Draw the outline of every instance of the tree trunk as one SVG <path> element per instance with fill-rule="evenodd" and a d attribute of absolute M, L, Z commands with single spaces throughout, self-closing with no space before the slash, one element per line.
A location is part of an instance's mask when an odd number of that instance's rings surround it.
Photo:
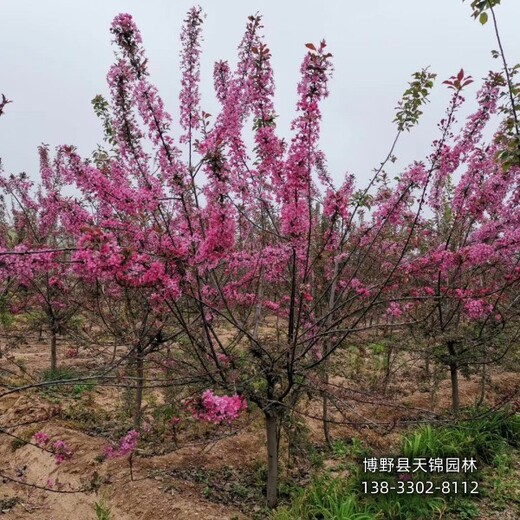
<path fill-rule="evenodd" d="M 53 321 L 50 328 L 51 340 L 50 344 L 51 362 L 51 372 L 57 372 L 57 328 L 55 323 Z"/>
<path fill-rule="evenodd" d="M 330 432 L 330 428 L 328 414 L 328 397 L 324 393 L 322 403 L 322 415 L 323 429 L 325 441 L 329 449 L 330 449 L 332 445 L 331 441 Z M 327 359 L 324 363 L 323 383 L 327 386 L 329 381 L 329 376 L 327 368 Z"/>
<path fill-rule="evenodd" d="M 478 399 L 475 406 L 479 407 L 483 404 L 485 397 L 485 393 L 487 378 L 486 362 L 482 363 L 482 368 L 480 384 L 480 394 Z"/>
<path fill-rule="evenodd" d="M 459 389 L 458 378 L 458 368 L 456 363 L 450 363 L 450 371 L 452 394 L 452 408 L 454 415 L 458 414 L 460 405 Z"/>
<path fill-rule="evenodd" d="M 278 463 L 279 455 L 278 451 L 279 447 L 279 416 L 272 413 L 266 413 L 265 420 L 267 443 L 267 456 L 268 460 L 267 469 L 267 490 L 266 494 L 268 507 L 273 508 L 277 505 L 278 497 Z"/>
<path fill-rule="evenodd" d="M 392 356 L 394 348 L 393 346 L 387 345 L 386 348 L 384 364 L 385 363 L 384 369 L 385 367 L 385 373 L 383 385 L 383 396 L 386 396 L 388 392 L 388 386 L 390 381 L 391 375 Z"/>
<path fill-rule="evenodd" d="M 455 415 L 457 415 L 459 411 L 460 401 L 459 395 L 458 372 L 458 365 L 456 357 L 457 353 L 455 347 L 455 342 L 449 340 L 447 347 L 449 353 L 448 364 L 450 369 L 450 373 L 452 394 L 452 410 Z"/>
<path fill-rule="evenodd" d="M 328 310 L 329 316 L 327 320 L 329 326 L 332 322 L 336 295 L 337 277 L 338 279 L 339 265 L 336 258 L 334 265 L 334 269 L 328 304 Z M 329 419 L 328 418 L 328 397 L 324 392 L 322 405 L 323 429 L 326 444 L 330 449 L 332 445 L 331 443 Z M 327 358 L 322 363 L 323 378 L 322 379 L 325 386 L 327 388 L 329 381 L 329 372 L 328 370 L 329 360 L 328 356 L 329 344 L 326 340 L 323 347 L 323 356 Z M 327 390 L 325 387 L 325 393 Z"/>
<path fill-rule="evenodd" d="M 142 405 L 143 394 L 144 380 L 144 364 L 143 353 L 140 345 L 136 350 L 136 389 L 134 407 L 133 421 L 133 425 L 134 429 L 138 431 L 141 427 Z"/>

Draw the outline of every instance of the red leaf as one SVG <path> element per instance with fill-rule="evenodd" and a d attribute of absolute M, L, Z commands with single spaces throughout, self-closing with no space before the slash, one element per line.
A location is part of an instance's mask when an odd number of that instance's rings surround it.
<path fill-rule="evenodd" d="M 316 51 L 316 47 L 311 43 L 308 43 L 304 45 L 311 50 Z"/>
<path fill-rule="evenodd" d="M 461 67 L 461 69 L 458 74 L 457 77 L 457 78 L 460 82 L 464 77 L 464 71 Z"/>

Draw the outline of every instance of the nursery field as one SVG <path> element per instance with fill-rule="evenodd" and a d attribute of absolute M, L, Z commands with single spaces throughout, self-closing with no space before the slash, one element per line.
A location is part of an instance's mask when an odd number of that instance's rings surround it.
<path fill-rule="evenodd" d="M 354 349 L 344 354 L 340 366 L 354 366 L 347 386 L 371 388 L 361 399 L 351 394 L 348 407 L 331 414 L 331 447 L 326 446 L 319 414 L 322 404 L 318 398 L 306 399 L 281 438 L 282 491 L 279 513 L 265 508 L 265 444 L 261 413 L 252 407 L 231 426 L 205 425 L 193 420 L 178 425 L 176 432 L 170 424 L 169 389 L 149 389 L 144 396 L 142 433 L 130 469 L 128 457 L 109 459 L 104 456 L 107 447 L 132 427 L 127 391 L 109 380 L 89 379 L 104 363 L 96 367 L 88 351 L 80 349 L 72 358 L 64 357 L 71 347 L 59 338 L 57 352 L 65 358 L 58 372 L 49 374 L 46 344 L 35 338 L 0 359 L 1 380 L 16 387 L 33 384 L 42 385 L 0 398 L 3 438 L 0 450 L 2 485 L 0 495 L 1 513 L 7 519 L 168 519 L 214 519 L 313 518 L 312 508 L 323 506 L 335 495 L 339 501 L 358 497 L 354 512 L 366 511 L 364 518 L 490 518 L 516 519 L 520 513 L 520 422 L 509 407 L 504 415 L 491 411 L 507 403 L 518 408 L 520 373 L 510 370 L 492 370 L 486 383 L 486 408 L 479 409 L 485 418 L 458 422 L 467 439 L 459 441 L 460 456 L 471 456 L 475 450 L 492 450 L 485 462 L 477 455 L 481 496 L 475 497 L 445 497 L 428 507 L 407 495 L 396 501 L 403 511 L 380 504 L 362 493 L 360 478 L 364 457 L 402 454 L 403 439 L 419 434 L 423 423 L 442 425 L 450 419 L 451 395 L 449 377 L 440 378 L 432 395 L 433 378 L 425 377 L 424 368 L 407 359 L 384 390 L 384 354 Z M 460 381 L 460 398 L 465 420 L 480 413 L 475 407 L 481 393 L 481 379 L 476 375 Z M 70 459 L 57 466 L 53 455 L 33 445 L 38 431 L 65 442 L 74 453 Z M 478 447 L 480 431 L 494 418 L 510 424 L 512 435 L 487 439 Z M 426 457 L 431 446 L 426 443 L 418 448 Z M 338 375 L 331 378 L 338 384 L 345 384 L 346 378 Z M 334 518 L 359 518 L 339 512 Z"/>
<path fill-rule="evenodd" d="M 459 65 L 442 79 L 429 66 L 412 73 L 388 121 L 388 148 L 368 171 L 346 173 L 327 161 L 327 142 L 343 135 L 356 109 L 364 110 L 389 89 L 382 72 L 376 95 L 351 103 L 345 117 L 330 109 L 328 98 L 333 96 L 335 58 L 327 41 L 303 42 L 292 117 L 285 125 L 277 112 L 272 54 L 261 13 L 247 16 L 234 61 L 217 60 L 212 67 L 213 98 L 206 109 L 205 15 L 200 5 L 190 8 L 182 22 L 178 63 L 178 106 L 170 111 L 171 95 L 163 99 L 152 77 L 157 47 L 148 55 L 137 21 L 130 13 L 112 13 L 105 51 L 112 41 L 114 54 L 102 93 L 88 99 L 101 132 L 91 148 L 55 142 L 38 146 L 36 171 L 12 173 L 0 162 L 0 519 L 73 520 L 246 519 L 255 520 L 511 520 L 520 518 L 520 81 L 520 67 L 503 45 L 498 18 L 500 0 L 474 0 L 466 4 L 473 28 L 489 30 L 497 49 L 490 52 L 493 68 L 480 79 Z M 51 121 L 62 96 L 29 110 L 25 88 L 33 85 L 12 69 L 6 77 L 21 80 L 20 95 L 0 92 L 0 137 L 12 143 L 0 155 L 18 149 L 7 124 L 25 122 L 28 137 L 40 112 Z M 445 107 L 423 141 L 409 141 L 435 95 Z M 57 54 L 88 51 L 73 67 L 87 65 L 103 54 L 62 44 Z M 60 128 L 59 139 L 89 130 L 79 119 Z M 336 135 L 327 134 L 321 124 L 326 115 L 338 116 Z M 77 43 L 83 25 L 56 26 Z M 361 92 L 371 86 L 362 73 L 348 79 Z M 342 145 L 340 155 L 354 151 L 358 129 Z M 25 53 L 29 29 L 26 42 L 15 30 L 13 49 Z M 395 19 L 394 2 L 372 2 Z M 372 157 L 380 142 L 371 134 L 365 155 Z M 217 21 L 221 44 L 227 35 Z"/>

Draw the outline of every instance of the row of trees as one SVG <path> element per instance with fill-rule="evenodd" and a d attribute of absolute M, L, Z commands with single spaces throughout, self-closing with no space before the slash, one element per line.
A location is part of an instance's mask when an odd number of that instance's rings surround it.
<path fill-rule="evenodd" d="M 407 167 L 393 182 L 385 171 L 401 135 L 415 127 L 436 77 L 426 70 L 416 73 L 397 108 L 397 135 L 388 156 L 365 187 L 357 187 L 354 176 L 347 176 L 339 188 L 334 185 L 319 145 L 322 100 L 326 99 L 333 64 L 325 43 L 309 44 L 300 69 L 297 110 L 289 143 L 277 135 L 271 54 L 263 39 L 261 17 L 251 16 L 238 50 L 238 62 L 234 72 L 226 61 L 215 63 L 214 80 L 221 111 L 214 118 L 201 110 L 199 90 L 202 11 L 195 7 L 188 13 L 182 34 L 182 86 L 180 94 L 180 120 L 174 123 L 150 77 L 141 36 L 130 15 L 118 15 L 110 28 L 118 51 L 107 77 L 111 99 L 94 98 L 94 107 L 103 122 L 106 143 L 89 158 L 82 158 L 73 146 L 59 146 L 53 158 L 45 145 L 40 148 L 40 182 L 37 186 L 26 175 L 0 177 L 4 197 L 1 215 L 0 272 L 2 312 L 11 316 L 38 310 L 50 332 L 51 370 L 58 369 L 56 337 L 80 316 L 84 327 L 74 331 L 76 341 L 116 348 L 111 362 L 102 368 L 105 378 L 124 364 L 134 384 L 134 429 L 141 428 L 143 394 L 152 362 L 168 369 L 160 384 L 200 393 L 208 389 L 254 403 L 264 415 L 268 460 L 267 502 L 276 505 L 280 426 L 286 414 L 298 404 L 302 395 L 318 391 L 323 401 L 324 432 L 328 440 L 328 408 L 335 391 L 328 383 L 330 362 L 350 339 L 371 330 L 390 329 L 413 334 L 426 360 L 435 359 L 450 368 L 454 412 L 459 408 L 458 379 L 461 370 L 498 361 L 511 347 L 519 335 L 520 227 L 520 168 L 517 160 L 515 99 L 511 100 L 512 72 L 490 73 L 478 92 L 476 111 L 459 127 L 456 115 L 464 102 L 463 91 L 473 80 L 462 71 L 446 82 L 453 94 L 429 156 Z M 484 131 L 497 122 L 493 137 L 484 139 Z"/>

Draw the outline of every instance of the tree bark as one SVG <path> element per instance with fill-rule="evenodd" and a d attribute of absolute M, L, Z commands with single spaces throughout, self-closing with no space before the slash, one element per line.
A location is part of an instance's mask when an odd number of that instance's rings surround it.
<path fill-rule="evenodd" d="M 391 376 L 391 372 L 392 358 L 394 347 L 393 345 L 387 345 L 385 355 L 385 373 L 383 385 L 383 396 L 386 396 L 388 392 L 388 387 L 390 380 Z"/>
<path fill-rule="evenodd" d="M 456 351 L 454 342 L 449 341 L 447 346 L 449 354 L 449 360 L 448 364 L 450 369 L 450 373 L 452 394 L 452 410 L 455 415 L 457 415 L 459 411 L 460 403 L 459 391 L 458 370 L 458 364 L 456 358 Z"/>
<path fill-rule="evenodd" d="M 144 381 L 144 364 L 143 353 L 141 347 L 136 348 L 136 389 L 134 407 L 133 422 L 133 426 L 135 430 L 139 431 L 141 426 L 142 406 L 143 393 Z"/>
<path fill-rule="evenodd" d="M 51 339 L 50 343 L 51 365 L 51 372 L 56 372 L 57 368 L 57 328 L 56 324 L 52 321 L 50 329 Z"/>
<path fill-rule="evenodd" d="M 482 368 L 480 384 L 480 392 L 479 397 L 476 403 L 476 406 L 479 407 L 483 404 L 485 397 L 486 392 L 487 372 L 487 365 L 485 361 L 482 365 Z"/>
<path fill-rule="evenodd" d="M 279 415 L 271 413 L 266 413 L 265 420 L 267 443 L 267 456 L 268 460 L 267 469 L 267 490 L 266 492 L 267 504 L 269 508 L 273 508 L 277 505 L 278 497 L 278 467 L 279 455 L 278 451 L 279 447 Z"/>
<path fill-rule="evenodd" d="M 332 445 L 330 433 L 330 429 L 328 413 L 328 397 L 324 393 L 322 403 L 322 418 L 323 430 L 325 441 L 329 449 L 330 449 Z M 327 386 L 329 381 L 329 376 L 328 371 L 326 367 L 328 359 L 324 363 L 323 383 Z"/>
<path fill-rule="evenodd" d="M 334 265 L 333 279 L 332 280 L 328 304 L 328 310 L 329 316 L 327 320 L 328 325 L 330 325 L 332 321 L 335 302 L 338 273 L 339 271 L 339 265 L 336 258 Z M 325 441 L 329 449 L 330 449 L 332 445 L 331 441 L 329 420 L 328 415 L 328 397 L 324 393 L 322 403 L 322 415 L 323 429 Z M 325 386 L 325 393 L 329 382 L 329 372 L 328 370 L 329 358 L 327 357 L 323 363 L 322 369 L 323 373 L 322 380 Z M 328 341 L 324 341 L 323 354 L 324 357 L 328 356 L 328 351 L 329 346 Z"/>
<path fill-rule="evenodd" d="M 454 414 L 458 414 L 460 406 L 459 388 L 458 377 L 458 368 L 456 363 L 450 363 L 450 371 L 452 394 L 452 409 Z"/>

